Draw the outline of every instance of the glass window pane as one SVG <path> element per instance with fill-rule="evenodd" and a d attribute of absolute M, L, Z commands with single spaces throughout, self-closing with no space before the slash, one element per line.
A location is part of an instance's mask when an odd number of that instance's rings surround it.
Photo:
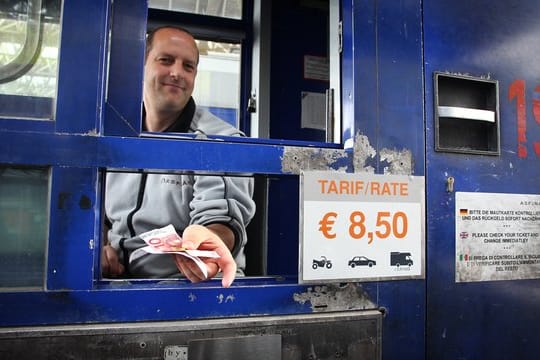
<path fill-rule="evenodd" d="M 53 111 L 56 96 L 58 55 L 60 36 L 60 18 L 61 0 L 51 0 L 47 1 L 37 0 L 7 0 L 0 5 L 0 116 L 24 118 L 50 119 L 54 117 Z"/>
<path fill-rule="evenodd" d="M 149 0 L 149 7 L 151 8 L 198 14 L 222 17 L 236 19 L 242 19 L 242 0 Z"/>
<path fill-rule="evenodd" d="M 38 169 L 7 167 L 0 167 L 0 288 L 13 287 L 43 287 L 44 279 L 46 242 L 48 227 L 48 190 L 49 172 L 45 169 Z"/>
<path fill-rule="evenodd" d="M 200 53 L 200 58 L 193 96 L 198 105 L 206 108 L 217 116 L 235 126 L 238 127 L 238 123 L 240 102 L 240 65 L 241 45 L 228 43 L 196 40 Z"/>

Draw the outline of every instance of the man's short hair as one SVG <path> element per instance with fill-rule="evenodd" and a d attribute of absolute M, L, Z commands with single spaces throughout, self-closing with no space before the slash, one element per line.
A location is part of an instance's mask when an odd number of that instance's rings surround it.
<path fill-rule="evenodd" d="M 145 63 L 148 56 L 148 55 L 152 48 L 154 37 L 157 32 L 162 29 L 174 29 L 187 34 L 193 38 L 194 39 L 195 39 L 194 35 L 188 30 L 180 26 L 174 25 L 163 25 L 150 30 L 147 34 L 146 38 L 145 59 Z M 197 64 L 199 60 L 199 51 L 197 46 L 196 45 L 197 53 Z"/>

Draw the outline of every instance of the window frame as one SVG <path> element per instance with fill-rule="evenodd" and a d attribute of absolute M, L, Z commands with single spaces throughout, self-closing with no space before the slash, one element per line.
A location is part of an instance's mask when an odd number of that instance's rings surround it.
<path fill-rule="evenodd" d="M 159 170 L 175 169 L 229 174 L 246 173 L 269 175 L 296 175 L 283 170 L 281 160 L 287 148 L 295 146 L 343 148 L 343 144 L 335 144 L 263 139 L 236 139 L 216 137 L 216 141 L 209 140 L 152 138 L 141 136 L 135 129 L 140 128 L 140 107 L 132 104 L 141 104 L 142 70 L 147 11 L 145 1 L 115 0 L 111 10 L 111 0 L 82 0 L 78 2 L 64 1 L 63 5 L 56 120 L 36 129 L 33 122 L 5 119 L 0 127 L 0 165 L 48 166 L 51 170 L 50 224 L 44 286 L 42 290 L 0 291 L 0 326 L 7 326 L 187 319 L 275 314 L 312 313 L 309 303 L 294 300 L 295 294 L 308 291 L 309 285 L 299 285 L 296 277 L 276 276 L 237 279 L 231 288 L 223 289 L 219 280 L 190 285 L 184 280 L 163 282 L 146 280 L 105 281 L 100 279 L 101 199 L 102 171 L 107 168 L 127 170 L 145 168 Z M 241 109 L 245 109 L 250 90 L 248 70 L 243 70 Z M 163 158 L 163 152 L 181 154 L 185 156 Z M 113 31 L 109 43 L 109 26 Z"/>

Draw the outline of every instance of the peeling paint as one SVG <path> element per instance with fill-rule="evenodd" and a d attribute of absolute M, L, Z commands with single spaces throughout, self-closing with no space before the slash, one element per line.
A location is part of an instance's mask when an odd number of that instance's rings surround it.
<path fill-rule="evenodd" d="M 90 130 L 84 135 L 91 136 L 99 136 L 99 134 L 96 128 Z"/>
<path fill-rule="evenodd" d="M 216 298 L 218 299 L 218 303 L 220 304 L 230 302 L 234 302 L 235 300 L 235 296 L 233 295 L 227 295 L 226 298 L 223 294 L 219 294 Z"/>
<path fill-rule="evenodd" d="M 379 156 L 381 162 L 387 162 L 389 165 L 384 167 L 384 174 L 403 175 L 411 175 L 413 167 L 412 154 L 411 150 L 405 149 L 401 151 L 396 150 L 392 150 L 384 148 L 380 152 Z"/>
<path fill-rule="evenodd" d="M 342 149 L 334 149 L 316 148 L 294 147 L 289 146 L 284 148 L 283 156 L 281 160 L 282 171 L 285 173 L 298 174 L 302 171 L 307 170 L 332 171 L 346 172 L 351 161 L 349 152 Z M 384 165 L 384 174 L 403 175 L 412 175 L 413 171 L 413 161 L 412 152 L 408 149 L 399 150 L 395 149 L 382 149 L 378 155 L 375 148 L 371 145 L 368 137 L 358 132 L 355 137 L 352 162 L 353 172 L 358 173 L 362 172 L 375 174 L 375 168 L 369 164 L 370 160 L 374 160 L 379 156 L 378 160 Z"/>
<path fill-rule="evenodd" d="M 284 150 L 283 157 L 281 158 L 282 170 L 285 173 L 299 174 L 302 170 L 325 170 L 345 172 L 347 167 L 346 165 L 341 167 L 335 168 L 331 166 L 336 165 L 340 160 L 342 161 L 347 159 L 348 155 L 346 151 L 341 149 L 307 148 L 297 147 L 285 147 Z"/>
<path fill-rule="evenodd" d="M 441 72 L 442 74 L 449 75 L 464 77 L 479 79 L 486 80 L 491 80 L 492 78 L 492 74 L 490 73 L 478 75 L 473 75 L 469 73 L 465 72 L 455 72 L 446 70 L 446 71 Z"/>
<path fill-rule="evenodd" d="M 399 150 L 383 148 L 377 155 L 377 151 L 371 146 L 368 136 L 359 133 L 355 136 L 354 153 L 354 172 L 362 172 L 375 173 L 373 166 L 367 165 L 369 159 L 375 159 L 378 154 L 380 163 L 386 163 L 383 169 L 383 174 L 402 175 L 412 175 L 413 169 L 413 163 L 412 152 L 408 149 Z"/>
<path fill-rule="evenodd" d="M 369 158 L 374 158 L 376 155 L 376 151 L 371 145 L 367 136 L 357 133 L 355 137 L 354 150 L 354 155 L 353 164 L 354 172 L 363 172 L 374 173 L 375 169 L 371 166 L 366 166 L 366 163 Z"/>
<path fill-rule="evenodd" d="M 332 284 L 309 287 L 305 293 L 295 293 L 293 299 L 300 304 L 310 303 L 313 312 L 335 311 L 344 310 L 355 310 L 375 308 L 377 307 L 369 298 L 369 297 L 359 284 L 347 283 L 346 285 L 340 286 Z"/>

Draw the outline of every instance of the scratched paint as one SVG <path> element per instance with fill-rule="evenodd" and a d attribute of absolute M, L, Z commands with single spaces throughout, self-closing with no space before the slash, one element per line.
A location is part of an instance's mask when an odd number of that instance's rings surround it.
<path fill-rule="evenodd" d="M 216 296 L 217 302 L 218 304 L 222 304 L 226 303 L 233 302 L 236 300 L 235 296 L 231 294 L 226 296 L 223 294 L 218 294 L 220 295 Z"/>
<path fill-rule="evenodd" d="M 376 159 L 377 155 L 379 156 L 378 160 L 382 163 L 384 174 L 403 175 L 411 175 L 413 170 L 413 162 L 412 153 L 409 149 L 395 150 L 383 148 L 378 155 L 377 152 L 371 145 L 368 137 L 362 134 L 358 133 L 355 138 L 354 153 L 354 166 L 355 172 L 364 172 L 375 173 L 375 169 L 371 166 L 368 163 L 370 159 Z"/>
<path fill-rule="evenodd" d="M 413 170 L 413 163 L 412 152 L 408 149 L 399 150 L 395 149 L 382 149 L 379 154 L 371 145 L 368 136 L 358 133 L 355 137 L 355 142 L 352 161 L 354 172 L 362 172 L 375 173 L 374 167 L 369 164 L 369 160 L 376 159 L 379 155 L 379 160 L 384 167 L 384 174 L 405 175 L 411 175 Z M 347 169 L 347 165 L 342 165 L 343 162 L 347 163 L 350 162 L 348 151 L 337 149 L 306 148 L 296 147 L 285 147 L 282 159 L 282 172 L 287 173 L 298 174 L 304 170 L 340 171 L 344 173 Z"/>
<path fill-rule="evenodd" d="M 285 173 L 299 174 L 303 170 L 324 170 L 345 172 L 347 166 L 340 166 L 338 165 L 340 161 L 347 160 L 348 156 L 346 150 L 336 149 L 306 148 L 296 147 L 285 147 L 282 159 L 282 171 Z"/>
<path fill-rule="evenodd" d="M 341 149 L 308 148 L 294 147 L 285 147 L 283 155 L 281 159 L 282 167 L 282 172 L 287 173 L 298 174 L 304 170 L 340 171 L 343 172 L 347 171 L 347 165 L 343 165 L 343 163 L 347 164 L 351 162 L 350 156 L 348 151 Z M 352 165 L 355 172 L 367 172 L 374 173 L 375 169 L 371 166 L 365 165 L 369 158 L 375 158 L 376 154 L 376 150 L 371 146 L 367 136 L 358 133 L 355 138 L 355 143 L 353 151 Z"/>
<path fill-rule="evenodd" d="M 401 175 L 412 175 L 413 163 L 412 157 L 412 153 L 410 150 L 406 149 L 400 151 L 398 150 L 391 150 L 385 148 L 380 151 L 380 161 L 387 164 L 384 168 L 384 174 Z"/>
<path fill-rule="evenodd" d="M 318 286 L 309 287 L 305 293 L 294 293 L 293 300 L 301 304 L 309 303 L 313 312 L 370 309 L 376 308 L 376 305 L 370 300 L 368 295 L 360 285 L 348 283 L 344 286 L 331 284 Z"/>
<path fill-rule="evenodd" d="M 375 173 L 375 170 L 372 166 L 366 165 L 368 159 L 376 157 L 376 150 L 371 146 L 368 136 L 357 133 L 355 137 L 354 150 L 353 148 L 354 155 L 353 162 L 354 172 L 362 172 Z"/>

